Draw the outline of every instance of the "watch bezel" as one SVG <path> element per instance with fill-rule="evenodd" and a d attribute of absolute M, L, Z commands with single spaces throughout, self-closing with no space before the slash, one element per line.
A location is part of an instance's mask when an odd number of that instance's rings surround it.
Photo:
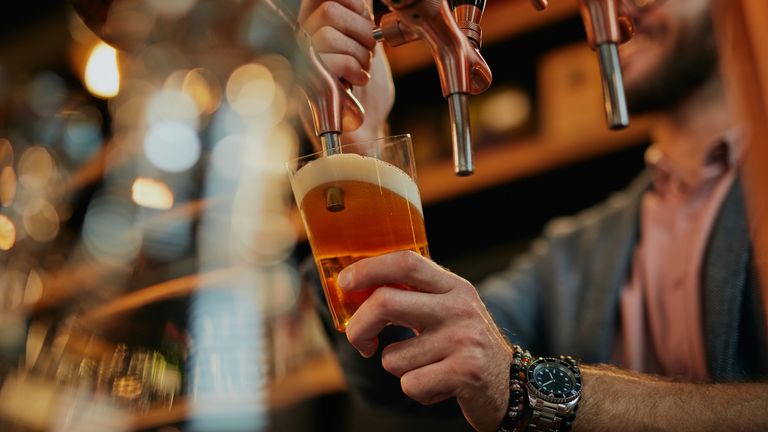
<path fill-rule="evenodd" d="M 566 404 L 579 398 L 582 387 L 582 379 L 578 367 L 561 359 L 552 357 L 542 357 L 531 362 L 526 371 L 526 383 L 529 393 L 536 398 L 548 402 L 560 404 Z M 563 367 L 573 375 L 574 381 L 574 386 L 573 390 L 567 393 L 543 393 L 535 383 L 534 377 L 534 373 L 537 367 L 545 363 L 555 363 Z"/>

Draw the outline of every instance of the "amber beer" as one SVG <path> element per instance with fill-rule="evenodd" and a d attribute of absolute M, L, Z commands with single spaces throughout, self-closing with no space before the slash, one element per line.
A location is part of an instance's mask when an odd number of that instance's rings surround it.
<path fill-rule="evenodd" d="M 427 242 L 422 209 L 418 189 L 414 180 L 400 168 L 373 157 L 346 153 L 316 159 L 299 169 L 291 180 L 322 282 L 327 300 L 338 331 L 345 331 L 349 319 L 365 299 L 369 297 L 376 287 L 352 293 L 344 293 L 336 283 L 337 276 L 343 268 L 361 259 L 397 250 L 411 250 L 428 257 Z"/>

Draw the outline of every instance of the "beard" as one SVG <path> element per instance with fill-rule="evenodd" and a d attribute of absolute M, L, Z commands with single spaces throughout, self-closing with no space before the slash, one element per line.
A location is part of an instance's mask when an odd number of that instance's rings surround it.
<path fill-rule="evenodd" d="M 712 20 L 708 9 L 690 28 L 683 29 L 670 52 L 649 75 L 648 79 L 642 80 L 626 88 L 627 100 L 629 111 L 633 114 L 641 114 L 658 111 L 668 110 L 683 102 L 686 98 L 718 72 L 718 60 L 716 40 Z"/>

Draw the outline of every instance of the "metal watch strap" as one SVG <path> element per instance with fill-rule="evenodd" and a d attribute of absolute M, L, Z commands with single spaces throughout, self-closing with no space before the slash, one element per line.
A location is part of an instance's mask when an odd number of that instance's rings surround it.
<path fill-rule="evenodd" d="M 561 404 L 555 404 L 539 400 L 534 405 L 528 425 L 528 431 L 545 432 L 560 432 L 560 428 L 565 417 L 570 414 L 565 410 L 565 406 Z"/>

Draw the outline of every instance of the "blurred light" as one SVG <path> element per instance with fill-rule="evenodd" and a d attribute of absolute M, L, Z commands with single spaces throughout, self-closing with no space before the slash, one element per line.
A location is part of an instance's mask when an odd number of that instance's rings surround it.
<path fill-rule="evenodd" d="M 73 113 L 67 121 L 65 128 L 63 143 L 64 150 L 72 161 L 80 163 L 86 161 L 99 150 L 102 141 L 101 128 L 101 115 L 97 110 L 91 107 L 85 107 L 79 112 Z"/>
<path fill-rule="evenodd" d="M 47 201 L 40 199 L 35 199 L 25 206 L 23 210 L 23 221 L 24 227 L 30 237 L 39 242 L 46 242 L 55 238 L 59 231 L 59 217 L 54 207 Z"/>
<path fill-rule="evenodd" d="M 198 68 L 188 72 L 184 78 L 182 85 L 182 91 L 193 98 L 198 107 L 199 112 L 206 115 L 213 113 L 221 104 L 222 92 L 218 80 L 209 70 Z"/>
<path fill-rule="evenodd" d="M 257 116 L 263 114 L 271 105 L 275 96 L 276 86 L 271 72 L 264 65 L 252 63 L 240 67 L 231 74 L 226 86 L 226 93 L 227 99 L 235 111 L 241 115 L 247 117 Z"/>
<path fill-rule="evenodd" d="M 13 204 L 16 192 L 16 176 L 12 166 L 5 166 L 0 172 L 0 205 L 7 207 Z"/>
<path fill-rule="evenodd" d="M 235 180 L 239 179 L 241 175 L 247 147 L 247 135 L 243 134 L 225 136 L 219 143 L 216 143 L 211 153 L 211 163 L 214 169 L 221 176 L 231 180 Z"/>
<path fill-rule="evenodd" d="M 110 37 L 118 41 L 125 46 L 139 46 L 144 43 L 155 25 L 155 16 L 146 6 L 142 1 L 110 1 L 107 12 L 106 21 L 102 27 L 104 29 L 109 29 Z"/>
<path fill-rule="evenodd" d="M 195 131 L 187 125 L 176 122 L 163 122 L 152 125 L 144 138 L 144 149 L 147 159 L 156 167 L 169 172 L 182 172 L 194 166 L 200 157 L 201 147 L 199 139 Z"/>
<path fill-rule="evenodd" d="M 153 95 L 148 104 L 147 111 L 147 121 L 151 125 L 163 122 L 173 122 L 182 123 L 196 130 L 199 122 L 197 105 L 192 97 L 180 91 L 172 90 L 164 90 Z"/>
<path fill-rule="evenodd" d="M 127 202 L 116 198 L 102 198 L 93 199 L 86 214 L 82 229 L 83 243 L 87 251 L 94 257 L 98 259 L 110 259 L 127 262 L 133 259 L 139 251 L 141 243 L 140 233 L 136 226 L 133 206 Z"/>
<path fill-rule="evenodd" d="M 116 49 L 103 42 L 99 42 L 92 50 L 88 59 L 85 70 L 85 83 L 88 90 L 94 95 L 101 98 L 110 98 L 115 96 L 119 93 L 120 87 L 120 77 Z"/>
<path fill-rule="evenodd" d="M 298 138 L 292 127 L 282 124 L 272 130 L 268 138 L 256 141 L 252 140 L 244 150 L 246 155 L 244 159 L 247 168 L 260 172 L 268 172 L 280 175 L 285 174 L 285 164 L 291 156 L 298 145 Z"/>
<path fill-rule="evenodd" d="M 27 103 L 34 112 L 40 116 L 47 117 L 54 115 L 64 102 L 67 96 L 66 84 L 62 78 L 51 72 L 44 72 L 35 77 L 27 91 Z"/>
<path fill-rule="evenodd" d="M 14 156 L 13 147 L 8 139 L 0 138 L 0 166 L 13 165 Z"/>
<path fill-rule="evenodd" d="M 53 174 L 54 164 L 52 157 L 45 148 L 38 146 L 34 146 L 29 148 L 21 155 L 18 166 L 19 172 L 18 171 L 19 181 L 26 187 L 33 189 L 40 189 L 45 188 Z"/>
<path fill-rule="evenodd" d="M 23 302 L 26 304 L 32 304 L 41 298 L 43 291 L 43 280 L 39 272 L 35 269 L 31 269 L 28 275 L 25 289 L 24 294 L 24 298 Z"/>
<path fill-rule="evenodd" d="M 479 114 L 481 123 L 486 128 L 494 132 L 505 132 L 520 126 L 524 124 L 531 115 L 531 103 L 526 93 L 519 89 L 515 88 L 506 88 L 488 96 L 484 103 L 480 105 Z"/>
<path fill-rule="evenodd" d="M 171 18 L 179 17 L 185 14 L 196 4 L 197 0 L 145 0 L 145 3 L 160 16 Z"/>
<path fill-rule="evenodd" d="M 283 88 L 290 88 L 292 85 L 294 76 L 293 72 L 293 68 L 290 61 L 285 57 L 279 54 L 267 54 L 258 58 L 259 63 L 263 64 L 271 71 L 274 78 Z"/>
<path fill-rule="evenodd" d="M 260 304 L 262 312 L 266 317 L 273 317 L 288 313 L 294 309 L 299 298 L 300 290 L 300 278 L 295 268 L 284 263 L 280 263 L 272 267 L 265 268 L 261 276 L 265 279 L 257 285 L 265 288 L 260 290 L 261 298 Z"/>
<path fill-rule="evenodd" d="M 289 218 L 282 212 L 257 211 L 250 212 L 244 210 L 233 216 L 232 231 L 237 234 L 233 237 L 232 250 L 237 256 L 241 256 L 252 262 L 260 264 L 279 262 L 287 258 L 292 250 L 297 237 L 295 226 Z M 254 223 L 254 219 L 258 219 L 259 223 Z"/>
<path fill-rule="evenodd" d="M 145 177 L 137 177 L 132 186 L 132 198 L 135 203 L 144 207 L 163 210 L 172 208 L 174 200 L 173 194 L 168 185 L 161 181 Z"/>
<path fill-rule="evenodd" d="M 11 249 L 15 243 L 16 239 L 16 229 L 14 224 L 5 214 L 0 214 L 0 250 L 6 251 Z"/>

